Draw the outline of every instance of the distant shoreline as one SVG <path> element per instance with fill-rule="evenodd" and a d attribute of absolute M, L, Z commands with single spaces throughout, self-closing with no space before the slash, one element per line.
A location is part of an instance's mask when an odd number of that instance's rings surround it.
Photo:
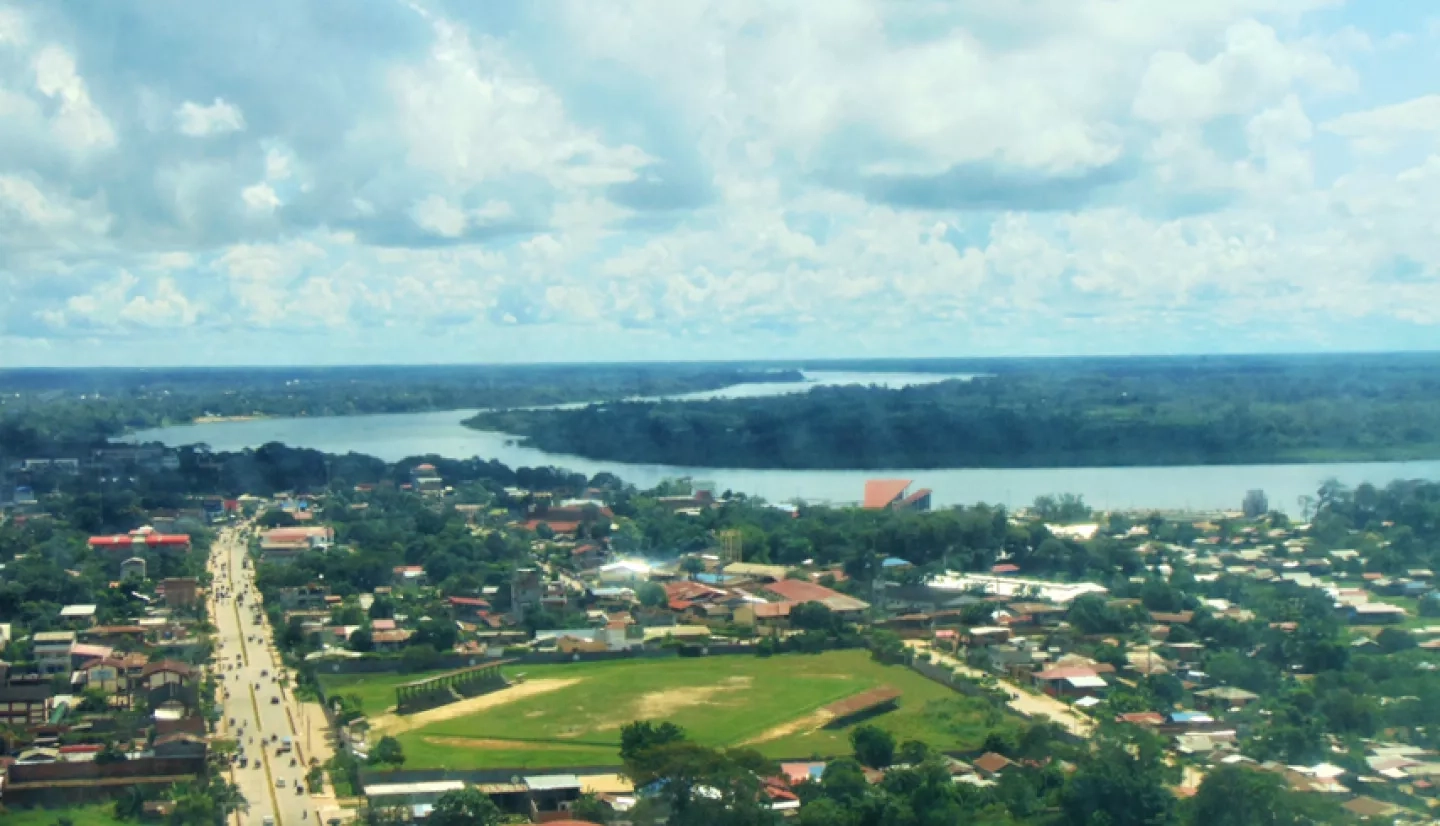
<path fill-rule="evenodd" d="M 252 421 L 270 418 L 272 417 L 262 414 L 252 414 L 248 415 L 214 416 L 201 416 L 193 418 L 189 424 L 210 424 L 230 422 L 237 422 Z"/>

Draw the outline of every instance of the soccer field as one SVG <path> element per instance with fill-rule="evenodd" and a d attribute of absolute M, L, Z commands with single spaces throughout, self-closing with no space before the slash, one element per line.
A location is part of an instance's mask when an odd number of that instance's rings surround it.
<path fill-rule="evenodd" d="M 877 664 L 862 650 L 771 657 L 729 656 L 517 667 L 505 669 L 510 679 L 524 678 L 514 689 L 469 701 L 487 706 L 471 713 L 460 703 L 409 718 L 377 713 L 393 703 L 393 685 L 416 678 L 350 681 L 326 677 L 327 690 L 347 693 L 360 689 L 367 713 L 382 731 L 397 735 L 407 756 L 406 768 L 553 767 L 618 763 L 619 727 L 635 719 L 668 720 L 684 728 L 695 741 L 716 747 L 751 746 L 772 757 L 805 758 L 849 753 L 849 727 L 827 727 L 823 707 L 877 686 L 889 686 L 902 692 L 897 708 L 869 721 L 893 733 L 899 741 L 916 738 L 943 750 L 976 748 L 992 727 L 1014 725 L 1011 719 L 999 719 L 986 702 L 960 695 L 903 667 Z"/>

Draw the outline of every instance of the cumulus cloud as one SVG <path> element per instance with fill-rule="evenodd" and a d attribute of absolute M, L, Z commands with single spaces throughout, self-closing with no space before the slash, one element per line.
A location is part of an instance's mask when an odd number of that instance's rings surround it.
<path fill-rule="evenodd" d="M 1429 43 L 1422 15 L 1374 31 L 1335 0 L 1238 0 L 1179 4 L 1137 0 L 911 3 L 851 0 L 795 5 L 748 0 L 603 4 L 574 0 L 500 14 L 481 3 L 332 4 L 311 0 L 259 0 L 256 14 L 134 7 L 118 47 L 111 18 L 82 6 L 0 12 L 0 324 L 25 359 L 166 361 L 168 335 L 273 358 L 323 358 L 327 347 L 358 359 L 576 358 L 935 354 L 1412 346 L 1440 323 L 1440 146 L 1440 89 L 1417 69 Z M 1409 73 L 1416 77 L 1408 100 L 1380 81 Z"/>
<path fill-rule="evenodd" d="M 1348 113 L 1328 120 L 1321 127 L 1326 131 L 1349 139 L 1357 149 L 1370 153 L 1383 153 L 1399 142 L 1419 134 L 1440 135 L 1440 94 L 1429 94 L 1398 103 Z"/>
<path fill-rule="evenodd" d="M 44 322 L 56 329 L 77 327 L 107 330 L 138 327 L 155 329 L 160 328 L 187 327 L 196 322 L 201 309 L 182 293 L 173 278 L 167 276 L 157 279 L 150 293 L 132 294 L 141 283 L 139 278 L 127 271 L 121 271 L 114 279 L 99 284 L 89 291 L 69 298 L 62 310 L 42 310 L 37 314 Z"/>
<path fill-rule="evenodd" d="M 87 84 L 78 73 L 73 56 L 62 48 L 53 45 L 42 48 L 32 59 L 36 90 L 50 100 L 56 109 L 51 121 L 55 137 L 66 146 L 77 151 L 108 148 L 115 143 L 116 137 L 112 125 L 91 99 Z"/>
<path fill-rule="evenodd" d="M 246 127 L 243 114 L 237 106 L 217 97 L 207 106 L 188 101 L 181 104 L 175 111 L 176 128 L 186 136 L 200 138 L 241 131 Z"/>
<path fill-rule="evenodd" d="M 249 210 L 256 213 L 270 213 L 280 206 L 281 202 L 276 192 L 269 182 L 263 181 L 244 188 L 241 193 L 241 199 Z"/>

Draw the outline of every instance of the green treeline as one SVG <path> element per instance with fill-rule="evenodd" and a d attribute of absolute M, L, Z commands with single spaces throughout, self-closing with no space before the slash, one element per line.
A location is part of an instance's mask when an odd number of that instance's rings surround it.
<path fill-rule="evenodd" d="M 791 468 L 884 468 L 1122 466 L 1440 458 L 1440 357 L 1429 355 L 1376 356 L 1016 362 L 1010 369 L 980 378 L 893 390 L 871 387 L 822 387 L 805 394 L 715 401 L 610 403 L 569 410 L 515 410 L 479 414 L 466 424 L 521 435 L 526 443 L 545 450 L 620 461 L 718 467 Z"/>
<path fill-rule="evenodd" d="M 603 399 L 676 394 L 717 389 L 739 383 L 795 381 L 802 377 L 796 370 L 751 369 L 733 365 L 675 364 L 610 365 L 405 366 L 108 370 L 0 370 L 0 456 L 35 457 L 96 445 L 128 431 L 189 422 L 201 416 L 328 416 L 560 404 Z"/>

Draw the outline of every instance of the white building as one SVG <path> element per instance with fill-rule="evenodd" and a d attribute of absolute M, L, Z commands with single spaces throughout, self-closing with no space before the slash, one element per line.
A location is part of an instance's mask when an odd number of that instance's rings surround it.
<path fill-rule="evenodd" d="M 1023 598 L 1040 599 L 1059 604 L 1066 604 L 1081 596 L 1092 594 L 1103 595 L 1108 593 L 1108 589 L 1095 583 L 1085 582 L 1065 583 L 1017 577 L 982 574 L 948 572 L 930 580 L 927 584 L 934 589 L 958 592 L 976 592 L 1010 598 Z"/>

